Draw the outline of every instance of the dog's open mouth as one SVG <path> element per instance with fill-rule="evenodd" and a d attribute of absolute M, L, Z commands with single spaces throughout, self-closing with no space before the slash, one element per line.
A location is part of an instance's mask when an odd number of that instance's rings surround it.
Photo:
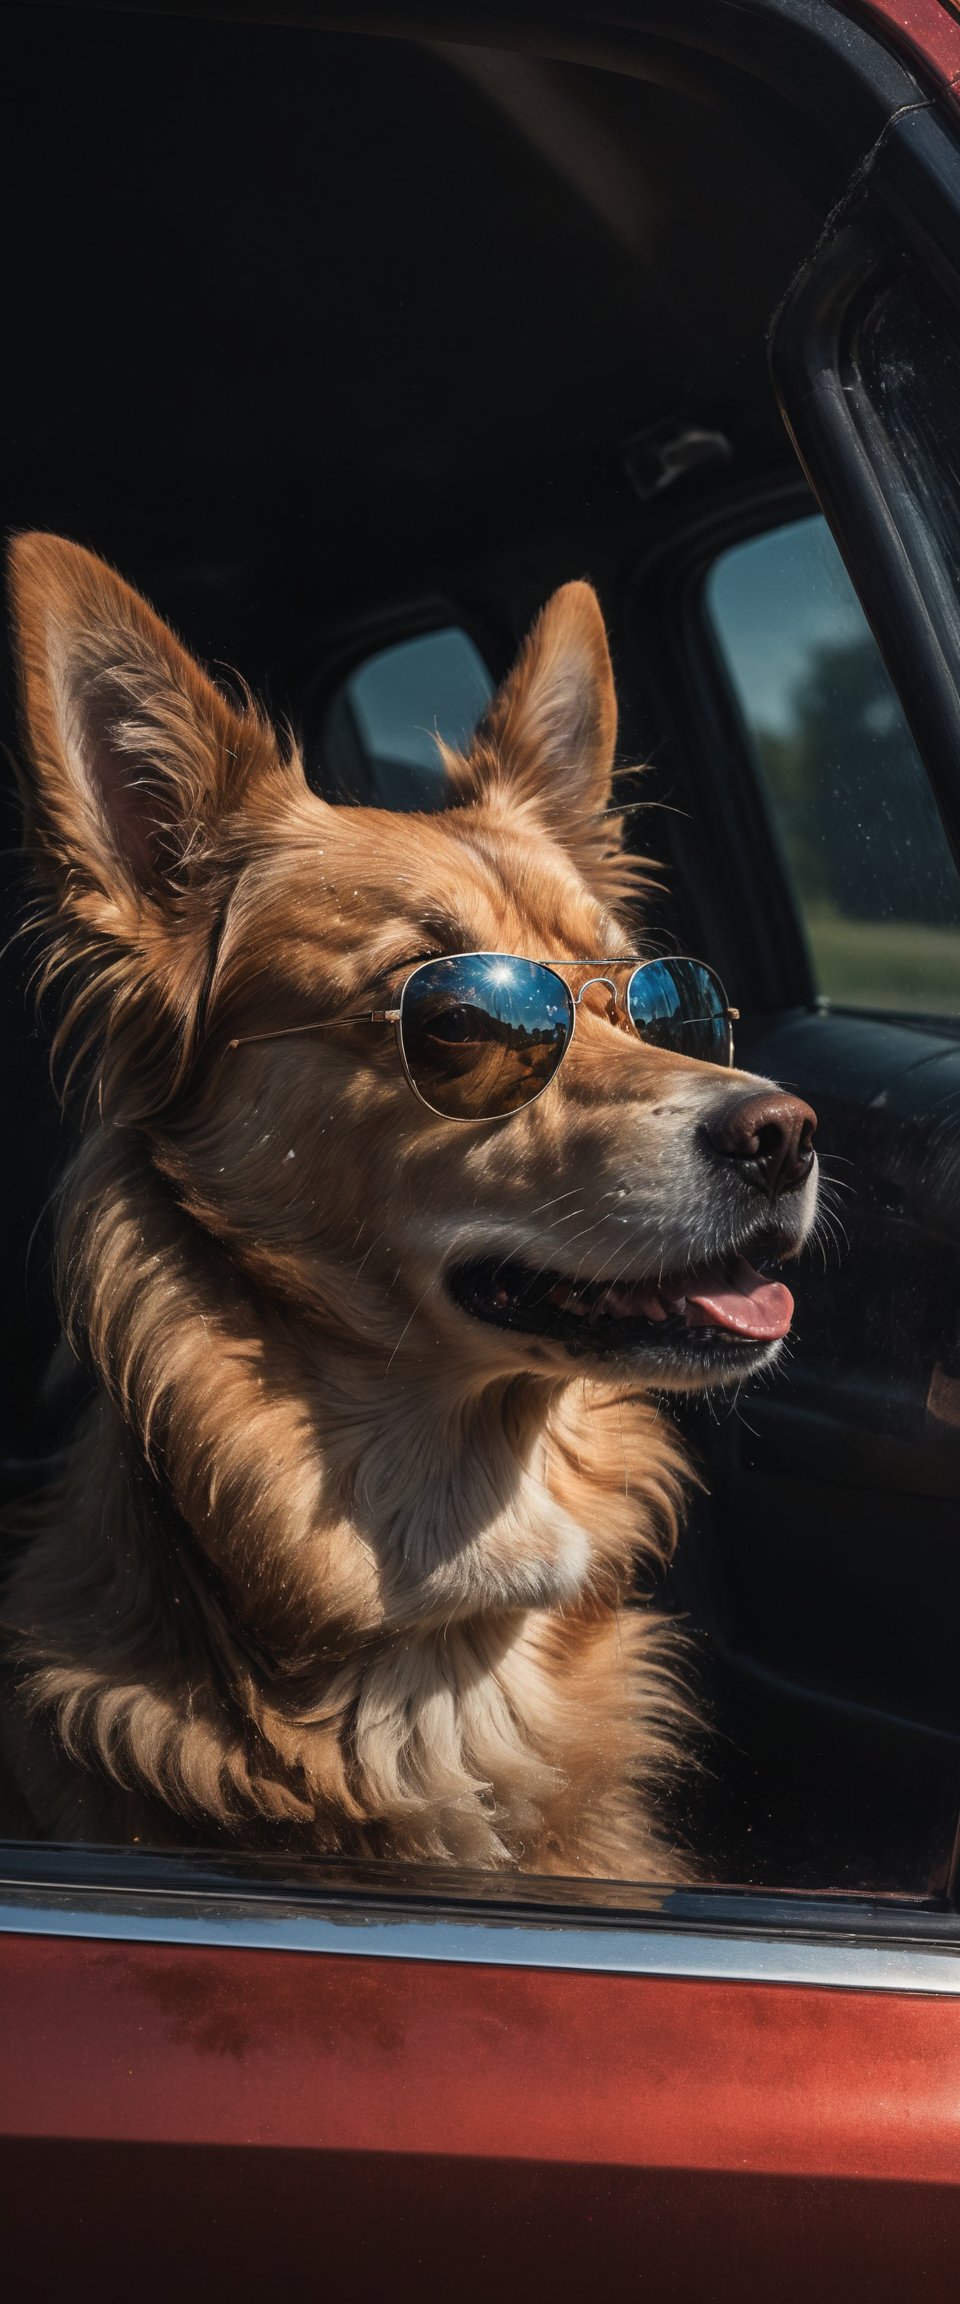
<path fill-rule="evenodd" d="M 683 1344 L 686 1351 L 749 1353 L 780 1341 L 789 1330 L 794 1308 L 793 1297 L 783 1282 L 760 1273 L 739 1253 L 720 1262 L 660 1279 L 576 1281 L 555 1271 L 534 1271 L 524 1265 L 491 1258 L 456 1267 L 449 1276 L 450 1291 L 463 1310 L 494 1325 L 552 1339 L 575 1352 L 606 1356 Z"/>

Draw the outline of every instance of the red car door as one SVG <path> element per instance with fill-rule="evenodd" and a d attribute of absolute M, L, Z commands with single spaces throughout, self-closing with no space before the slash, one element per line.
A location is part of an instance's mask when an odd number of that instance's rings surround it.
<path fill-rule="evenodd" d="M 537 1882 L 148 1852 L 6 1844 L 0 1886 L 2 2261 L 11 2296 L 261 2297 L 296 2292 L 353 2298 L 646 2296 L 664 2300 L 953 2299 L 960 2256 L 960 1948 L 948 1836 L 930 1894 L 811 1894 L 717 1886 L 673 1893 L 614 1883 Z M 486 10 L 370 11 L 370 28 L 579 59 L 583 69 L 671 75 L 686 45 L 700 87 L 733 104 L 768 89 L 774 132 L 781 108 L 822 85 L 826 140 L 855 117 L 863 164 L 885 142 L 884 215 L 915 224 L 912 259 L 952 299 L 935 168 L 902 130 L 915 113 L 950 147 L 955 83 L 960 87 L 960 23 L 938 0 L 763 0 L 661 11 L 634 0 L 602 27 L 592 10 L 518 10 L 488 23 Z M 920 498 L 883 525 L 875 469 L 839 454 L 827 369 L 799 402 L 787 327 L 778 382 L 799 447 L 898 679 L 946 821 L 958 821 L 942 694 L 953 678 L 947 640 L 909 562 L 925 513 Z M 924 655 L 920 701 L 888 631 L 905 566 Z M 807 341 L 812 290 L 789 324 Z M 844 162 L 843 198 L 856 207 L 857 168 Z M 596 200 L 613 197 L 595 152 Z M 49 14 L 52 71 L 60 12 Z"/>
<path fill-rule="evenodd" d="M 925 1910 L 705 1896 L 701 1914 L 621 1910 L 598 1916 L 362 1901 L 177 1885 L 172 1861 L 154 1890 L 8 1887 L 2 1909 L 4 2254 L 24 2293 L 156 2297 L 277 2293 L 286 2283 L 349 2296 L 640 2294 L 687 2299 L 954 2296 L 960 2224 L 960 2007 L 952 1922 Z"/>

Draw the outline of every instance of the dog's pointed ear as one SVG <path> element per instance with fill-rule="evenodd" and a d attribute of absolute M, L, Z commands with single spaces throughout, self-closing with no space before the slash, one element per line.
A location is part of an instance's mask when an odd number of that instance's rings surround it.
<path fill-rule="evenodd" d="M 222 809 L 240 799 L 264 750 L 265 731 L 254 713 L 237 714 L 149 605 L 96 556 L 58 537 L 35 533 L 19 536 L 11 550 L 11 589 L 19 646 L 26 736 L 34 770 L 25 794 L 28 836 L 41 877 L 53 880 L 66 912 L 82 916 L 85 926 L 122 939 L 137 920 L 170 912 L 185 870 L 203 849 Z"/>
<path fill-rule="evenodd" d="M 597 595 L 587 582 L 569 582 L 552 596 L 535 623 L 514 666 L 489 707 L 466 760 L 452 771 L 462 794 L 478 796 L 496 786 L 507 788 L 512 799 L 531 803 L 558 837 L 575 847 L 582 827 L 602 816 L 610 804 L 617 726 L 616 696 L 605 627 Z"/>

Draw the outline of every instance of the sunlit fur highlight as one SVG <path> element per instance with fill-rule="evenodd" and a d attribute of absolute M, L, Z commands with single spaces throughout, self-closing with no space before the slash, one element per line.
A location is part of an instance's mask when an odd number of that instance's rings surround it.
<path fill-rule="evenodd" d="M 33 1830 L 57 1837 L 211 1842 L 677 1879 L 687 1866 L 659 1822 L 659 1792 L 691 1727 L 671 1634 L 649 1599 L 676 1539 L 684 1470 L 675 1436 L 653 1403 L 628 1383 L 524 1361 L 517 1341 L 471 1325 L 443 1299 L 438 1276 L 446 1244 L 481 1211 L 528 1210 L 569 1174 L 588 1191 L 598 1156 L 591 1101 L 608 1027 L 585 1017 L 570 1081 L 504 1128 L 457 1131 L 425 1115 L 403 1082 L 390 1036 L 344 1032 L 229 1051 L 229 1039 L 337 1013 L 382 959 L 393 962 L 438 911 L 493 948 L 547 953 L 628 949 L 622 906 L 637 884 L 610 803 L 616 713 L 602 620 L 587 586 L 567 586 L 546 612 L 468 755 L 447 757 L 456 805 L 419 823 L 323 806 L 248 700 L 229 706 L 151 611 L 98 560 L 54 538 L 26 537 L 14 549 L 14 595 L 23 661 L 28 823 L 47 941 L 44 983 L 64 994 L 57 1046 L 86 1097 L 83 1142 L 61 1193 L 57 1273 L 65 1336 L 96 1384 L 62 1479 L 38 1498 L 3 1610 L 17 1684 L 5 1731 L 6 1764 Z M 672 1063 L 661 1058 L 639 1090 L 652 1101 Z"/>

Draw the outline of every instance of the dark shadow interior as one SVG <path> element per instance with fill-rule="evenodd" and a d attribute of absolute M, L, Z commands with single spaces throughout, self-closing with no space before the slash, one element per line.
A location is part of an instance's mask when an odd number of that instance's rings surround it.
<path fill-rule="evenodd" d="M 6 229 L 5 524 L 61 530 L 113 560 L 211 665 L 236 667 L 271 707 L 303 726 L 310 777 L 325 783 L 320 737 L 328 702 L 349 667 L 392 636 L 450 620 L 466 626 L 496 676 L 550 588 L 581 572 L 597 582 L 613 633 L 627 748 L 652 754 L 665 813 L 654 838 L 670 863 L 669 925 L 686 949 L 708 948 L 726 972 L 739 934 L 685 812 L 684 758 L 658 717 L 633 610 L 642 568 L 694 519 L 799 483 L 766 368 L 768 321 L 844 179 L 844 154 L 748 131 L 742 109 L 642 77 L 472 48 L 158 16 L 15 7 L 2 13 L 4 138 L 15 188 Z M 686 1795 L 685 1821 L 720 1879 L 934 1891 L 946 1879 L 957 1781 L 957 1703 L 931 1722 L 925 1692 L 883 1679 L 901 1619 L 902 1514 L 858 1507 L 856 1468 L 841 1475 L 859 1532 L 844 1565 L 849 1613 L 880 1660 L 866 1690 L 825 1606 L 838 1563 L 817 1538 L 800 1466 L 743 1496 L 741 1431 L 699 1414 L 692 1433 L 716 1480 L 677 1568 L 675 1601 L 702 1630 L 700 1677 L 715 1726 L 704 1775 Z M 49 1019 L 35 1023 L 26 988 L 29 942 L 13 939 L 5 955 L 1 1446 L 12 1493 L 63 1438 L 65 1407 L 43 1384 L 54 1331 L 46 1199 L 69 1138 L 48 1082 Z M 12 780 L 4 803 L 3 872 L 9 930 L 21 919 L 23 888 Z M 700 460 L 663 487 L 665 444 L 694 429 L 714 437 Z M 934 1582 L 942 1623 L 960 1591 L 944 1521 Z M 772 999 L 757 980 L 744 1001 L 758 1036 Z M 769 1513 L 788 1533 L 782 1576 L 766 1540 Z M 5 669 L 4 738 L 14 744 L 13 681 Z M 799 1573 L 807 1612 L 791 1616 Z"/>
<path fill-rule="evenodd" d="M 580 571 L 597 581 L 613 624 L 651 523 L 624 469 L 628 442 L 678 416 L 726 434 L 742 471 L 775 471 L 790 458 L 766 375 L 765 330 L 772 306 L 817 229 L 809 202 L 747 147 L 721 114 L 672 90 L 566 65 L 463 49 L 158 17 L 24 8 L 3 12 L 5 142 L 20 195 L 8 227 L 4 524 L 50 528 L 95 548 L 145 591 L 205 662 L 237 669 L 271 707 L 303 725 L 311 775 L 324 779 L 318 744 L 326 697 L 350 662 L 393 633 L 454 615 L 474 632 L 496 675 L 552 585 Z M 50 1336 L 41 1246 L 25 1301 L 23 1264 L 60 1138 L 46 1079 L 46 1039 L 22 1023 L 23 953 L 14 946 L 5 963 L 20 1126 L 5 1142 L 6 1177 L 4 1447 L 22 1446 Z M 16 876 L 17 814 L 8 780 L 4 873 Z M 4 740 L 15 743 L 14 679 L 4 676 Z"/>

